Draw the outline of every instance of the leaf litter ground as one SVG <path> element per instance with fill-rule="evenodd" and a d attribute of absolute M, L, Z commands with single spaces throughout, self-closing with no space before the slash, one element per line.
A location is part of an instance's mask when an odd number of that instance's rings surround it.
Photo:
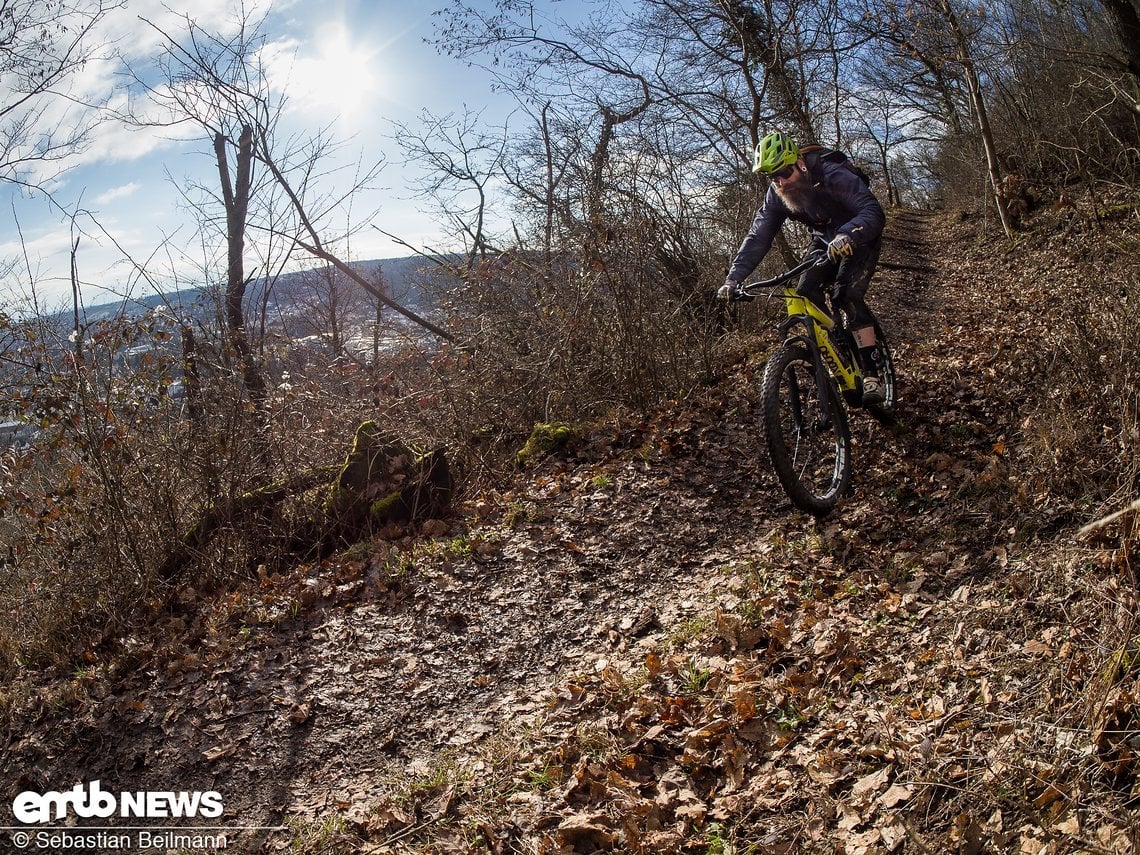
<path fill-rule="evenodd" d="M 644 417 L 598 425 L 583 441 L 411 536 L 401 531 L 285 577 L 269 577 L 160 627 L 107 667 L 32 687 L 8 718 L 3 767 L 12 794 L 100 779 L 107 790 L 218 790 L 231 825 L 287 825 L 286 831 L 244 836 L 226 851 L 644 853 L 1131 852 L 1135 843 L 1136 661 L 1130 649 L 1136 591 L 1116 552 L 1076 544 L 1071 534 L 1089 515 L 1034 491 L 1017 463 L 1035 393 L 1027 369 L 1046 332 L 1034 325 L 1058 265 L 1056 245 L 1012 253 L 977 240 L 977 222 L 909 212 L 893 218 L 885 266 L 871 297 L 891 336 L 901 371 L 900 423 L 893 431 L 853 413 L 857 480 L 852 498 L 822 523 L 793 511 L 777 485 L 761 445 L 755 391 L 771 332 L 751 343 L 724 382 Z M 927 260 L 932 235 L 948 257 Z"/>

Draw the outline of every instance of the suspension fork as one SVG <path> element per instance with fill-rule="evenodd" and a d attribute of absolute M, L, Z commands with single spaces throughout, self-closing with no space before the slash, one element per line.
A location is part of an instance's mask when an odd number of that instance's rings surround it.
<path fill-rule="evenodd" d="M 793 342 L 804 344 L 811 356 L 820 400 L 820 427 L 830 429 L 833 417 L 830 391 L 830 375 L 816 339 L 813 318 L 805 315 L 796 315 L 789 317 L 779 325 L 778 329 L 784 336 L 785 344 Z M 798 325 L 804 327 L 804 332 L 793 335 L 789 333 L 791 329 Z"/>

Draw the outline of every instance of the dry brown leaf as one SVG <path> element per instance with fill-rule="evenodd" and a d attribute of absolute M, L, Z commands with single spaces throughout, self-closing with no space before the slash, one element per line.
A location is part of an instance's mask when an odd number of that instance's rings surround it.
<path fill-rule="evenodd" d="M 562 845 L 574 847 L 575 852 L 588 847 L 605 850 L 612 847 L 616 839 L 616 830 L 608 816 L 598 813 L 592 814 L 578 814 L 563 818 L 557 829 L 557 837 Z"/>
<path fill-rule="evenodd" d="M 1056 784 L 1051 783 L 1034 799 L 1033 803 L 1036 808 L 1040 810 L 1047 807 L 1058 799 L 1067 795 L 1066 791 Z"/>
<path fill-rule="evenodd" d="M 1097 839 L 1106 850 L 1121 855 L 1131 855 L 1136 851 L 1128 832 L 1118 826 L 1104 825 L 1097 829 Z"/>
<path fill-rule="evenodd" d="M 883 845 L 888 852 L 893 852 L 903 845 L 907 838 L 906 828 L 902 823 L 897 821 L 892 823 L 880 826 L 877 830 Z"/>
<path fill-rule="evenodd" d="M 748 721 L 754 718 L 757 713 L 757 699 L 755 694 L 750 686 L 740 686 L 735 691 L 733 697 L 733 705 L 735 714 L 740 721 Z"/>
<path fill-rule="evenodd" d="M 879 850 L 880 838 L 880 833 L 877 828 L 869 831 L 849 837 L 843 843 L 845 855 L 871 855 Z"/>
<path fill-rule="evenodd" d="M 224 757 L 232 755 L 236 750 L 236 745 L 230 744 L 216 746 L 202 752 L 202 756 L 208 761 L 212 762 Z"/>
<path fill-rule="evenodd" d="M 851 831 L 863 824 L 864 818 L 860 812 L 849 805 L 840 803 L 837 807 L 838 817 L 837 827 L 842 831 Z"/>
<path fill-rule="evenodd" d="M 887 765 L 878 770 L 863 777 L 852 787 L 851 798 L 855 804 L 863 806 L 869 803 L 874 795 L 886 786 L 893 770 L 893 765 Z"/>
<path fill-rule="evenodd" d="M 720 718 L 709 722 L 702 727 L 692 730 L 686 737 L 686 749 L 700 750 L 706 747 L 712 739 L 727 732 L 731 725 L 727 719 Z"/>
<path fill-rule="evenodd" d="M 888 809 L 893 808 L 901 803 L 910 799 L 913 795 L 913 791 L 911 787 L 906 785 L 894 784 L 888 788 L 886 792 L 879 797 L 879 802 L 883 807 Z"/>
<path fill-rule="evenodd" d="M 1053 831 L 1064 834 L 1075 836 L 1080 833 L 1080 824 L 1079 817 L 1074 813 L 1070 813 L 1065 819 L 1053 825 Z"/>
<path fill-rule="evenodd" d="M 664 668 L 664 663 L 660 656 L 654 652 L 650 652 L 646 657 L 645 661 L 645 665 L 650 679 L 654 679 L 661 673 Z"/>

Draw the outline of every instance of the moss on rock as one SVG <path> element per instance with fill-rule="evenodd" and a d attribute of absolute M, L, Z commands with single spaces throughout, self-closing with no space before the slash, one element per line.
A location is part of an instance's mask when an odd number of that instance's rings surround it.
<path fill-rule="evenodd" d="M 574 442 L 581 438 L 583 432 L 580 425 L 561 422 L 536 423 L 525 444 L 516 454 L 516 465 L 524 469 L 532 460 L 544 457 L 556 451 L 564 449 Z"/>
<path fill-rule="evenodd" d="M 369 522 L 375 525 L 382 525 L 388 523 L 409 520 L 410 512 L 401 492 L 393 492 L 372 503 L 369 508 Z"/>
<path fill-rule="evenodd" d="M 422 519 L 442 513 L 450 501 L 453 486 L 446 454 L 440 449 L 425 453 L 417 453 L 402 441 L 383 431 L 373 421 L 366 421 L 357 428 L 352 447 L 329 489 L 325 503 L 325 513 L 334 519 L 339 531 L 359 533 L 370 527 L 378 529 L 390 523 Z"/>
<path fill-rule="evenodd" d="M 376 483 L 390 479 L 392 475 L 407 467 L 413 456 L 410 450 L 401 442 L 382 431 L 374 421 L 364 421 L 356 430 L 352 447 L 334 482 L 330 486 L 325 512 L 334 515 L 342 515 L 359 505 L 361 497 L 366 496 Z"/>

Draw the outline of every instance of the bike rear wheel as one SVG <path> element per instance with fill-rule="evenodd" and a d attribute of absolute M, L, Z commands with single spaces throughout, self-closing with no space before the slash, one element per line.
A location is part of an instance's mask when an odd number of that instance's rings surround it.
<path fill-rule="evenodd" d="M 762 380 L 761 403 L 768 448 L 773 467 L 782 486 L 795 506 L 816 516 L 823 516 L 830 512 L 849 489 L 851 476 L 850 438 L 845 412 L 832 382 L 828 381 L 825 388 L 819 388 L 813 359 L 805 346 L 786 343 L 767 363 Z M 823 400 L 829 401 L 830 418 L 825 421 L 823 415 Z"/>

